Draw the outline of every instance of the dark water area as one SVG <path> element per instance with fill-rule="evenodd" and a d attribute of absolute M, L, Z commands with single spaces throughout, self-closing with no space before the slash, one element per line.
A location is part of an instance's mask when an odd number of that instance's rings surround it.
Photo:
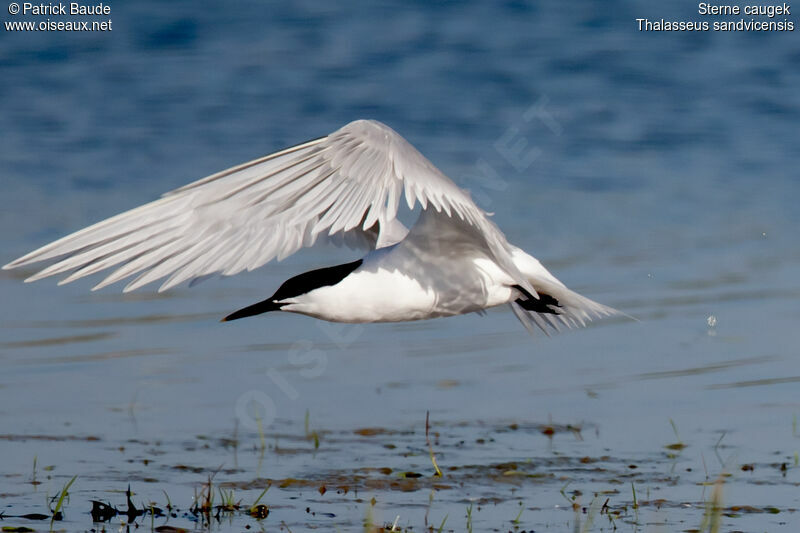
<path fill-rule="evenodd" d="M 694 3 L 597 2 L 279 3 L 216 4 L 179 2 L 111 2 L 112 32 L 0 32 L 0 263 L 205 175 L 334 130 L 356 118 L 373 118 L 389 124 L 478 200 L 513 242 L 534 255 L 571 288 L 640 320 L 611 320 L 551 338 L 529 336 L 508 310 L 416 323 L 345 326 L 274 314 L 228 324 L 217 323 L 227 313 L 269 296 L 283 280 L 307 269 L 354 260 L 360 254 L 346 249 L 312 249 L 254 272 L 159 294 L 149 288 L 123 295 L 118 285 L 90 293 L 97 277 L 56 288 L 54 281 L 22 284 L 33 268 L 0 273 L 0 526 L 48 529 L 49 523 L 13 517 L 48 512 L 47 503 L 76 474 L 58 529 L 91 529 L 91 499 L 123 508 L 128 483 L 137 507 L 177 505 L 176 517 L 142 515 L 139 527 L 204 528 L 203 518 L 188 512 L 212 474 L 214 486 L 234 491 L 242 506 L 210 527 L 362 530 L 364 520 L 416 530 L 466 530 L 468 509 L 475 530 L 666 531 L 699 529 L 716 501 L 724 530 L 795 531 L 800 521 L 797 414 L 800 410 L 800 283 L 799 208 L 800 32 L 640 32 L 635 19 L 702 20 Z M 424 431 L 426 412 L 431 416 L 432 446 L 444 475 L 435 478 Z M 271 484 L 261 501 L 271 513 L 259 521 L 244 511 Z M 2 19 L 41 21 L 47 16 L 8 15 Z M 118 527 L 127 519 L 116 515 L 105 527 Z"/>

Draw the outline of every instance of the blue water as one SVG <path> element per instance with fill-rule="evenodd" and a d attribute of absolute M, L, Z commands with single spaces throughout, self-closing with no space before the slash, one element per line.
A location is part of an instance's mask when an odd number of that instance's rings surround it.
<path fill-rule="evenodd" d="M 513 241 L 537 257 L 571 288 L 637 317 L 640 322 L 614 321 L 551 338 L 530 338 L 509 311 L 400 325 L 328 326 L 300 316 L 269 316 L 223 325 L 217 318 L 269 295 L 287 276 L 356 257 L 347 250 L 311 250 L 250 274 L 156 295 L 151 289 L 123 296 L 117 286 L 91 294 L 92 279 L 57 288 L 53 282 L 20 283 L 32 270 L 0 272 L 0 435 L 98 435 L 104 442 L 145 441 L 180 442 L 191 435 L 228 435 L 235 425 L 244 438 L 259 440 L 245 400 L 258 398 L 269 430 L 301 432 L 306 411 L 323 430 L 347 431 L 360 427 L 420 428 L 426 411 L 441 422 L 493 425 L 514 421 L 590 424 L 596 431 L 566 449 L 576 455 L 607 453 L 641 462 L 676 440 L 670 418 L 688 446 L 681 459 L 701 473 L 722 435 L 731 461 L 707 465 L 711 479 L 724 470 L 736 473 L 726 487 L 725 504 L 777 505 L 783 514 L 748 518 L 759 530 L 796 526 L 798 470 L 769 487 L 741 479 L 740 463 L 789 460 L 800 447 L 793 421 L 800 410 L 799 306 L 800 148 L 800 43 L 796 33 L 646 33 L 636 31 L 635 18 L 697 20 L 696 5 L 631 2 L 507 3 L 270 3 L 242 1 L 231 4 L 131 2 L 112 4 L 113 31 L 89 33 L 0 32 L 0 262 L 5 263 L 40 245 L 215 171 L 334 130 L 355 118 L 372 118 L 387 122 L 474 196 Z M 12 507 L 41 505 L 42 498 L 18 486 L 34 459 L 58 466 L 50 493 L 83 468 L 95 472 L 88 493 L 123 489 L 125 475 L 103 475 L 105 458 L 87 466 L 81 443 L 60 446 L 0 440 L 0 491 Z M 328 469 L 323 457 L 271 466 L 281 478 Z M 673 501 L 703 501 L 695 479 L 672 492 L 664 484 L 651 487 Z M 533 440 L 526 449 L 496 450 L 499 461 L 549 454 L 546 442 Z M 563 504 L 558 483 L 529 497 Z M 404 495 L 400 515 L 429 500 L 426 490 L 416 501 Z M 549 514 L 529 512 L 534 525 L 555 523 Z M 161 498 L 160 486 L 139 488 L 148 498 Z M 192 496 L 188 479 L 170 490 Z M 383 514 L 394 516 L 390 497 Z"/>

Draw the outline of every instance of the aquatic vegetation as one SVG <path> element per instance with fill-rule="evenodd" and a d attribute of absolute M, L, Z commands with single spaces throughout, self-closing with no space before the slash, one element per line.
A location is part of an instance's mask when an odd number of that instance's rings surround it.
<path fill-rule="evenodd" d="M 678 431 L 677 426 L 671 417 L 669 420 L 676 438 L 676 442 L 664 446 L 666 449 L 679 452 L 688 446 L 681 440 Z M 674 455 L 670 455 L 670 457 L 674 457 Z"/>
<path fill-rule="evenodd" d="M 320 437 L 318 432 L 310 429 L 310 412 L 307 408 L 305 415 L 304 425 L 304 429 L 305 435 L 307 440 L 312 440 L 314 444 L 314 449 L 318 449 L 320 445 Z"/>
<path fill-rule="evenodd" d="M 442 520 L 442 521 L 437 531 L 438 533 L 442 533 L 443 530 L 446 523 L 447 519 L 449 515 L 446 514 Z"/>
<path fill-rule="evenodd" d="M 766 505 L 744 502 L 722 506 L 722 485 L 729 484 L 790 493 L 798 482 L 792 451 L 781 456 L 749 457 L 719 474 L 709 473 L 702 456 L 723 445 L 715 431 L 706 435 L 707 445 L 696 453 L 666 457 L 658 445 L 646 454 L 620 456 L 590 453 L 596 443 L 578 439 L 573 424 L 515 422 L 486 425 L 479 422 L 437 423 L 434 433 L 428 416 L 426 430 L 379 427 L 325 431 L 324 446 L 309 446 L 310 425 L 296 423 L 296 431 L 274 431 L 282 446 L 266 447 L 264 460 L 273 476 L 261 477 L 251 468 L 261 460 L 258 432 L 243 435 L 240 450 L 230 446 L 230 438 L 201 435 L 182 444 L 131 440 L 118 443 L 98 440 L 79 440 L 81 446 L 112 457 L 125 457 L 116 478 L 123 490 L 109 491 L 106 480 L 109 462 L 88 463 L 81 475 L 81 492 L 100 495 L 88 501 L 76 499 L 74 479 L 66 481 L 52 500 L 50 513 L 26 512 L 0 514 L 4 527 L 25 527 L 30 520 L 58 520 L 68 530 L 88 528 L 83 514 L 90 508 L 92 521 L 102 524 L 135 524 L 163 533 L 228 524 L 236 528 L 254 527 L 259 521 L 288 530 L 304 529 L 385 531 L 538 530 L 565 523 L 578 532 L 641 526 L 657 518 L 669 528 L 687 530 L 684 524 L 701 524 L 695 531 L 706 533 L 729 528 L 751 530 L 754 516 L 767 525 L 772 515 L 779 521 L 796 512 L 787 501 L 775 500 Z M 237 452 L 240 466 L 201 466 L 212 461 L 230 461 Z M 19 475 L 19 487 L 33 491 L 28 468 Z M 696 500 L 674 496 L 695 493 L 698 487 L 709 488 Z M 65 523 L 63 513 L 66 506 L 76 509 Z M 463 517 L 461 524 L 451 524 L 450 514 Z M 125 494 L 121 502 L 114 503 L 117 492 Z M 37 472 L 42 472 L 41 461 L 37 459 Z M 439 465 L 440 454 L 447 460 Z"/>
<path fill-rule="evenodd" d="M 61 518 L 61 510 L 63 506 L 65 500 L 69 495 L 69 490 L 77 478 L 77 475 L 75 475 L 66 483 L 58 495 L 56 503 L 55 508 L 51 510 L 52 516 L 50 524 L 51 531 L 53 526 L 53 522 L 58 519 L 59 521 Z"/>
<path fill-rule="evenodd" d="M 426 443 L 428 447 L 431 462 L 433 466 L 435 471 L 434 475 L 438 477 L 442 477 L 442 473 L 437 463 L 431 442 L 429 433 L 430 427 L 429 412 L 430 411 L 426 412 L 425 431 Z"/>
<path fill-rule="evenodd" d="M 255 518 L 262 519 L 267 517 L 269 513 L 269 508 L 265 505 L 260 503 L 261 500 L 267 492 L 271 486 L 271 483 L 268 483 L 267 485 L 249 508 L 249 515 Z"/>

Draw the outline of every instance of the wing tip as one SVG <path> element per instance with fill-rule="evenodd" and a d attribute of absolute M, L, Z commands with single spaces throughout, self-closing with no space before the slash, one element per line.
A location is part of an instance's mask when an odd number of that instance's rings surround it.
<path fill-rule="evenodd" d="M 33 263 L 40 261 L 42 259 L 37 259 L 37 257 L 40 253 L 42 249 L 40 248 L 15 259 L 0 267 L 3 270 L 10 270 L 18 268 Z"/>

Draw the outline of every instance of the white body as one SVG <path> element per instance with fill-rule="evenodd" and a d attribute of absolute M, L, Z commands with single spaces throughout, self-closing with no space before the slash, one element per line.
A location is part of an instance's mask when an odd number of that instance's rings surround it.
<path fill-rule="evenodd" d="M 426 281 L 415 275 L 425 263 L 417 261 L 409 261 L 408 249 L 399 244 L 367 254 L 363 264 L 339 283 L 315 289 L 305 294 L 278 302 L 287 304 L 281 310 L 303 314 L 330 321 L 355 323 L 366 322 L 389 322 L 410 321 L 475 312 L 509 302 L 514 291 L 511 287 L 512 280 L 486 258 L 467 259 L 442 273 L 443 277 Z M 412 268 L 403 271 L 398 265 L 405 263 Z"/>

